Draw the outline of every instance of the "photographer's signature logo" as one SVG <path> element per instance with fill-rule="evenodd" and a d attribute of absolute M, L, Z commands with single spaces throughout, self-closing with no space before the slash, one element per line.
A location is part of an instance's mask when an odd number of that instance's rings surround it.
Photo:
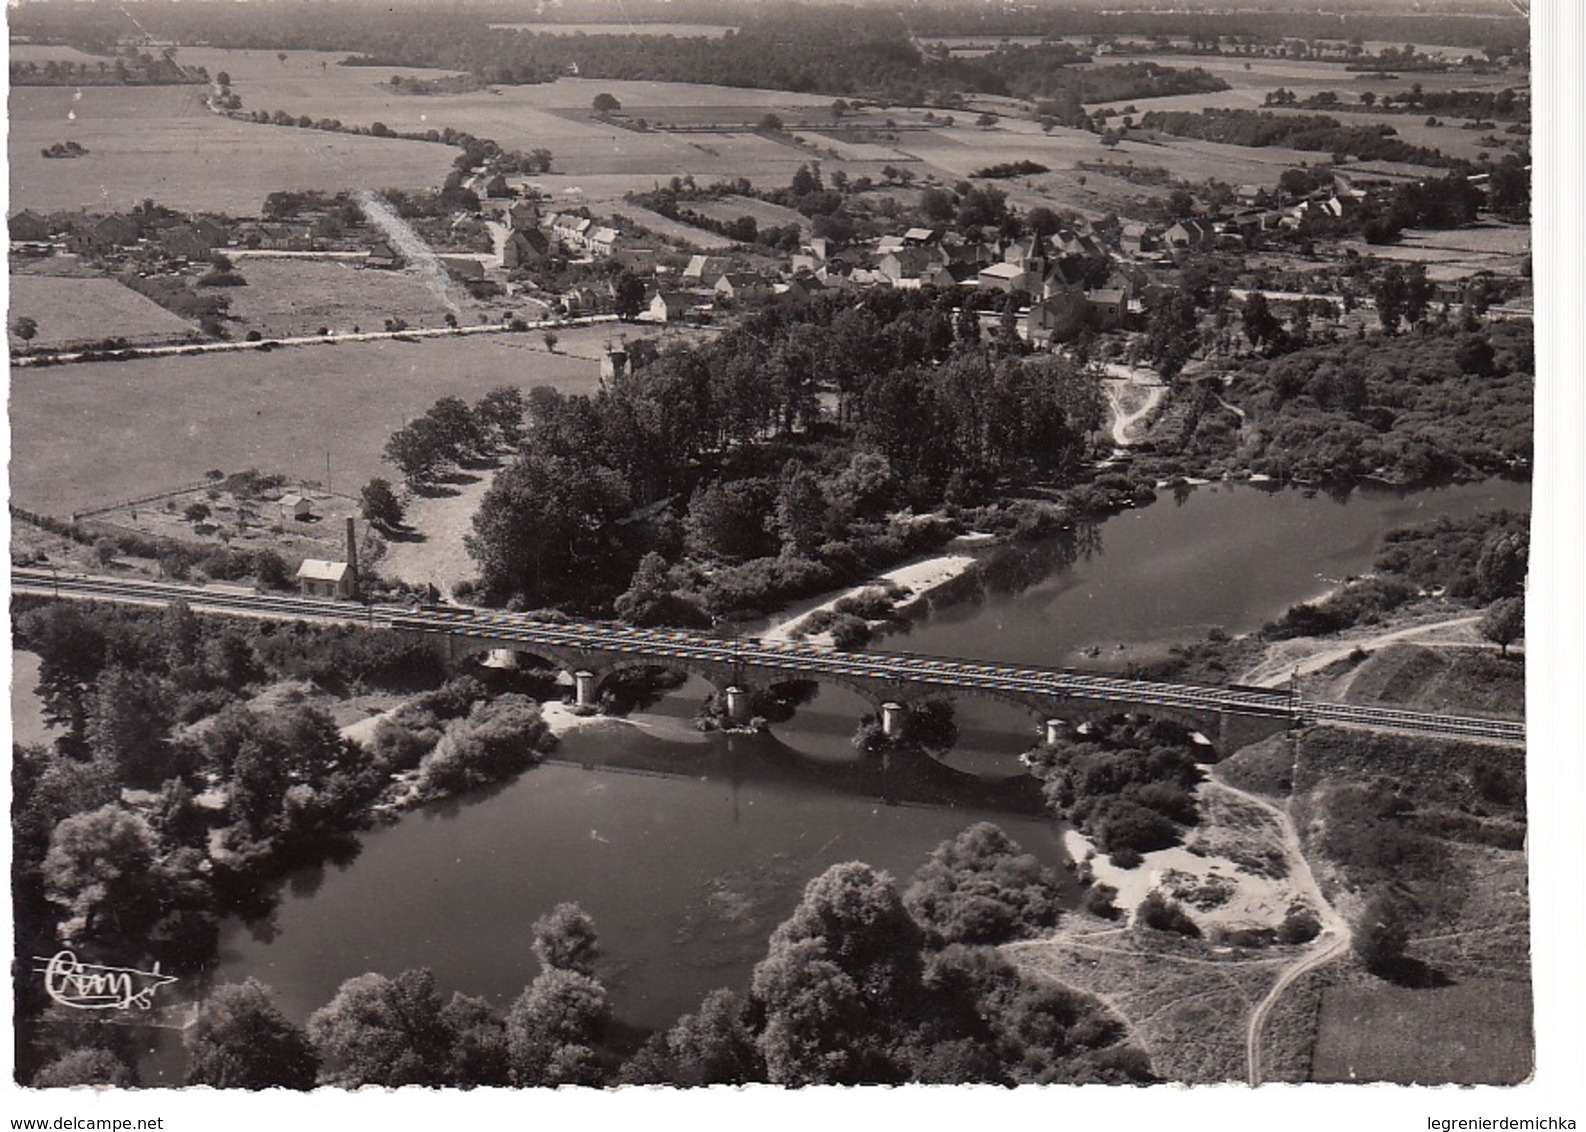
<path fill-rule="evenodd" d="M 176 977 L 162 974 L 157 961 L 150 971 L 81 963 L 72 951 L 62 950 L 48 958 L 34 956 L 36 961 L 45 965 L 34 970 L 44 975 L 45 989 L 53 1001 L 63 1006 L 78 1010 L 152 1009 L 154 992 L 175 981 Z"/>

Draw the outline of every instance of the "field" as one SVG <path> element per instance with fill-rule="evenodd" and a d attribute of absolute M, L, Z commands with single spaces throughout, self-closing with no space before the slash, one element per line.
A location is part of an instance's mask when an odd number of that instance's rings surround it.
<path fill-rule="evenodd" d="M 13 371 L 11 384 L 12 498 L 21 507 L 58 516 L 198 481 L 213 467 L 229 472 L 252 467 L 298 479 L 323 480 L 329 451 L 332 490 L 353 492 L 372 476 L 393 474 L 379 457 L 388 434 L 447 394 L 474 400 L 495 385 L 552 385 L 571 392 L 592 392 L 598 384 L 598 350 L 615 332 L 600 327 L 564 332 L 556 355 L 547 354 L 538 334 L 313 346 L 271 351 L 94 363 Z"/>
<path fill-rule="evenodd" d="M 1503 980 L 1475 979 L 1445 987 L 1411 989 L 1383 984 L 1333 986 L 1323 993 L 1312 1073 L 1313 1081 L 1389 1081 L 1404 1084 L 1513 1084 L 1525 1080 L 1532 1072 L 1531 1045 L 1532 997 L 1527 983 Z"/>
<path fill-rule="evenodd" d="M 491 24 L 492 28 L 507 30 L 522 30 L 538 34 L 570 36 L 579 35 L 641 35 L 657 37 L 698 38 L 721 38 L 729 31 L 737 30 L 729 25 L 682 23 L 543 23 L 527 22 L 519 23 Z"/>
<path fill-rule="evenodd" d="M 21 274 L 10 275 L 10 308 L 14 315 L 34 318 L 39 332 L 29 345 L 36 349 L 57 349 L 114 337 L 124 337 L 134 344 L 170 341 L 198 331 L 197 327 L 114 280 L 105 278 L 77 278 Z M 13 349 L 20 343 L 14 334 L 10 335 Z"/>
<path fill-rule="evenodd" d="M 796 210 L 752 198 L 730 196 L 714 201 L 693 201 L 686 206 L 692 210 L 722 222 L 731 222 L 745 216 L 753 217 L 761 229 L 796 224 L 807 231 L 809 220 Z"/>
<path fill-rule="evenodd" d="M 1086 104 L 1088 109 L 1108 108 L 1137 115 L 1153 110 L 1199 112 L 1208 108 L 1270 110 L 1279 115 L 1328 115 L 1346 126 L 1388 125 L 1408 144 L 1439 149 L 1451 156 L 1474 161 L 1482 152 L 1501 153 L 1478 145 L 1479 138 L 1492 133 L 1502 134 L 1503 127 L 1468 130 L 1461 128 L 1467 118 L 1442 116 L 1445 126 L 1425 126 L 1426 115 L 1295 108 L 1269 108 L 1262 105 L 1267 94 L 1281 87 L 1294 92 L 1301 100 L 1323 91 L 1334 91 L 1345 104 L 1357 105 L 1359 94 L 1368 90 L 1378 95 L 1409 90 L 1417 82 L 1426 92 L 1527 89 L 1530 77 L 1523 72 L 1497 72 L 1485 75 L 1466 73 L 1404 73 L 1397 79 L 1385 79 L 1366 73 L 1345 71 L 1343 64 L 1297 60 L 1258 59 L 1247 61 L 1237 59 L 1194 56 L 1152 56 L 1150 61 L 1171 67 L 1200 68 L 1229 82 L 1231 90 Z M 1311 161 L 1323 159 L 1326 155 L 1311 154 Z"/>
<path fill-rule="evenodd" d="M 289 259 L 241 255 L 234 260 L 248 286 L 228 289 L 232 336 L 236 339 L 257 328 L 266 338 L 313 334 L 323 326 L 334 332 L 381 329 L 386 318 L 399 317 L 415 328 L 440 328 L 452 302 L 463 325 L 477 324 L 483 314 L 498 322 L 502 314 L 519 314 L 538 318 L 538 307 L 526 311 L 522 302 L 502 299 L 482 304 L 472 299 L 462 287 L 451 284 L 442 296 L 420 277 L 408 272 L 365 270 L 345 262 Z"/>
<path fill-rule="evenodd" d="M 125 211 L 148 197 L 176 209 L 257 215 L 268 192 L 284 188 L 425 188 L 440 183 L 456 152 L 441 145 L 257 125 L 215 115 L 205 107 L 203 86 L 125 88 L 91 87 L 19 87 L 10 94 L 10 210 L 29 208 L 45 212 L 77 207 Z M 39 155 L 42 148 L 69 139 L 88 148 L 87 156 L 70 161 L 50 160 Z"/>

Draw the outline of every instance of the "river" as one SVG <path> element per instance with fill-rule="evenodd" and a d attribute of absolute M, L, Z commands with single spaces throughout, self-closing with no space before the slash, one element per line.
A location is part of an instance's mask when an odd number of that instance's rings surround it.
<path fill-rule="evenodd" d="M 273 987 L 286 1014 L 299 1021 L 330 999 L 343 979 L 367 972 L 432 967 L 442 991 L 482 995 L 504 1009 L 538 970 L 530 950 L 531 923 L 560 900 L 576 901 L 595 917 L 605 952 L 598 970 L 621 1020 L 642 1027 L 666 1026 L 718 985 L 742 991 L 771 931 L 793 908 L 805 883 L 831 863 L 860 858 L 906 881 L 935 845 L 977 819 L 995 820 L 1026 849 L 1056 868 L 1065 863 L 1057 826 L 1031 812 L 1032 796 L 1014 756 L 1033 742 L 1036 722 L 1009 707 L 969 699 L 957 704 L 964 741 L 948 764 L 1010 783 L 971 799 L 940 766 L 883 781 L 856 761 L 847 741 L 867 704 L 841 689 L 825 689 L 772 736 L 701 736 L 687 724 L 708 688 L 695 679 L 629 721 L 603 723 L 569 733 L 552 761 L 491 792 L 426 808 L 363 837 L 357 859 L 293 876 L 268 924 L 225 926 L 215 981 L 255 977 Z M 1241 633 L 1369 568 L 1385 530 L 1438 515 L 1530 506 L 1528 485 L 1495 481 L 1412 493 L 1357 490 L 1346 498 L 1227 485 L 1202 486 L 1030 548 L 992 553 L 981 572 L 878 647 L 1012 662 L 1115 665 L 1215 626 Z M 170 1072 L 174 1062 L 158 1056 L 145 1069 Z M 1094 661 L 1078 653 L 1087 645 L 1104 646 Z"/>

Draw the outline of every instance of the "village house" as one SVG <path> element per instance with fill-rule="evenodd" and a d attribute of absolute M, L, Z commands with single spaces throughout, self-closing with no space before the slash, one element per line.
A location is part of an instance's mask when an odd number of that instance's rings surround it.
<path fill-rule="evenodd" d="M 922 247 L 935 246 L 941 242 L 942 234 L 939 230 L 914 226 L 903 233 L 902 239 L 904 247 Z"/>
<path fill-rule="evenodd" d="M 976 286 L 979 266 L 972 263 L 951 262 L 933 264 L 922 277 L 923 285 L 948 290 L 954 290 L 964 287 L 972 288 Z"/>
<path fill-rule="evenodd" d="M 905 289 L 917 289 L 923 286 L 923 278 L 939 262 L 932 252 L 922 247 L 915 246 L 898 249 L 882 257 L 877 266 L 878 271 L 887 278 L 894 287 Z"/>
<path fill-rule="evenodd" d="M 653 274 L 657 268 L 658 253 L 655 248 L 645 248 L 618 246 L 610 257 L 612 261 L 625 267 L 638 274 L 644 275 Z"/>
<path fill-rule="evenodd" d="M 758 275 L 746 272 L 728 272 L 718 279 L 713 289 L 717 297 L 739 302 L 761 299 L 769 295 L 769 287 L 766 281 Z"/>
<path fill-rule="evenodd" d="M 822 283 L 811 274 L 798 274 L 777 288 L 777 293 L 794 301 L 803 302 L 815 297 L 826 290 Z"/>
<path fill-rule="evenodd" d="M 588 248 L 594 255 L 602 257 L 609 257 L 616 251 L 620 235 L 617 229 L 607 226 L 591 227 L 588 236 Z"/>
<path fill-rule="evenodd" d="M 279 501 L 278 506 L 282 517 L 298 521 L 306 520 L 312 517 L 312 502 L 302 495 L 296 493 L 284 495 Z"/>
<path fill-rule="evenodd" d="M 1136 221 L 1123 225 L 1120 236 L 1120 249 L 1130 255 L 1140 255 L 1154 251 L 1159 245 L 1159 238 L 1148 225 Z"/>
<path fill-rule="evenodd" d="M 507 233 L 501 245 L 500 266 L 507 270 L 513 270 L 543 266 L 547 261 L 550 253 L 550 242 L 544 233 L 534 228 L 515 228 Z"/>
<path fill-rule="evenodd" d="M 648 307 L 648 314 L 651 321 L 663 323 L 677 322 L 686 319 L 695 297 L 677 290 L 659 289 L 650 300 Z"/>
<path fill-rule="evenodd" d="M 114 215 L 100 218 L 80 226 L 69 235 L 66 242 L 67 250 L 74 254 L 92 256 L 109 254 L 121 248 L 130 248 L 138 243 L 141 233 L 140 225 L 133 218 L 122 215 Z"/>
<path fill-rule="evenodd" d="M 348 563 L 315 559 L 305 559 L 299 568 L 296 577 L 300 584 L 301 596 L 345 599 L 352 597 L 355 578 Z"/>
<path fill-rule="evenodd" d="M 1168 246 L 1180 248 L 1199 247 L 1211 241 L 1214 235 L 1209 225 L 1199 220 L 1187 219 L 1176 222 L 1164 232 L 1164 241 Z"/>
<path fill-rule="evenodd" d="M 215 244 L 205 237 L 194 225 L 180 225 L 161 230 L 156 238 L 164 254 L 176 258 L 184 258 L 190 261 L 199 261 L 207 259 L 211 254 Z"/>
<path fill-rule="evenodd" d="M 1118 329 L 1124 325 L 1128 312 L 1128 293 L 1121 289 L 1102 289 L 1088 292 L 1085 298 L 1094 314 L 1096 327 L 1102 331 Z"/>
<path fill-rule="evenodd" d="M 1090 317 L 1091 305 L 1079 287 L 1067 287 L 1056 291 L 1034 303 L 1023 321 L 1025 339 L 1033 345 L 1042 348 L 1047 348 L 1056 343 L 1069 341 L 1081 331 Z"/>
<path fill-rule="evenodd" d="M 1008 294 L 1018 293 L 1024 290 L 1028 280 L 1026 272 L 1017 264 L 1004 262 L 981 269 L 976 275 L 977 285 L 981 290 L 997 291 Z"/>
<path fill-rule="evenodd" d="M 24 209 L 10 217 L 8 223 L 10 240 L 14 242 L 38 242 L 46 240 L 52 235 L 51 226 L 46 218 L 28 209 Z"/>
<path fill-rule="evenodd" d="M 727 257 L 697 254 L 692 256 L 682 274 L 683 279 L 689 283 L 714 288 L 719 279 L 731 269 L 731 262 Z"/>

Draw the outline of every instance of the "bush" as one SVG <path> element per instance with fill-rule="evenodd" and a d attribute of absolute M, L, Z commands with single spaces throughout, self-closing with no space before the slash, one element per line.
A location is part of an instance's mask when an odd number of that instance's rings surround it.
<path fill-rule="evenodd" d="M 1320 933 L 1321 923 L 1314 911 L 1304 906 L 1296 906 L 1289 911 L 1278 930 L 1277 937 L 1280 942 L 1291 945 L 1309 942 Z"/>
<path fill-rule="evenodd" d="M 1157 891 L 1152 891 L 1136 909 L 1136 922 L 1154 930 L 1175 933 L 1194 938 L 1202 936 L 1200 929 L 1182 907 Z"/>
<path fill-rule="evenodd" d="M 1120 912 L 1114 901 L 1119 892 L 1115 887 L 1105 884 L 1096 883 L 1089 886 L 1085 891 L 1081 899 L 1081 908 L 1088 913 L 1110 921 L 1119 918 Z"/>

